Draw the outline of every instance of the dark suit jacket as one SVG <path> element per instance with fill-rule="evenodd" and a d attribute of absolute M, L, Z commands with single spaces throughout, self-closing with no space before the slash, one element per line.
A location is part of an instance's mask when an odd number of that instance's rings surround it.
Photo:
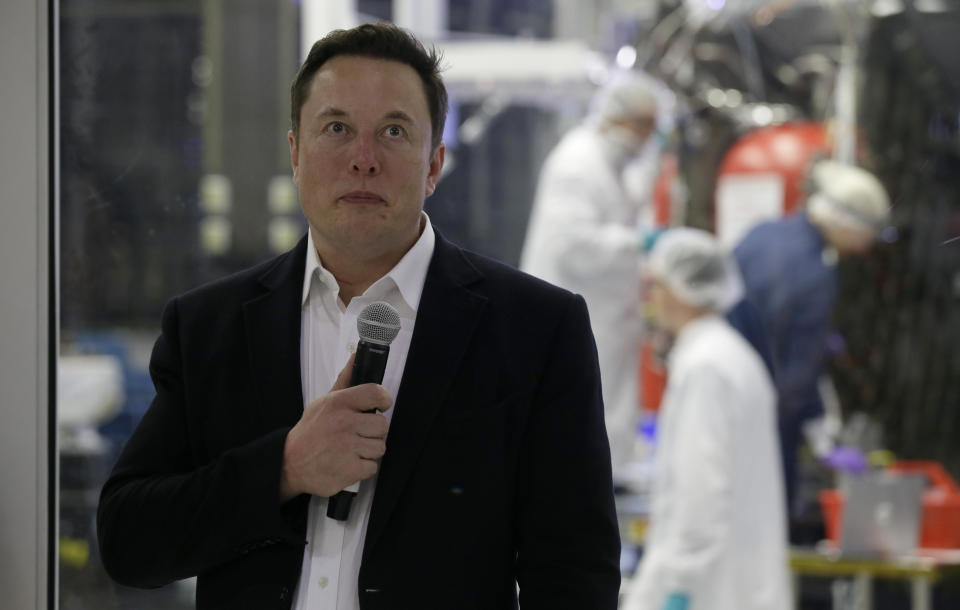
<path fill-rule="evenodd" d="M 516 609 L 516 581 L 523 608 L 616 609 L 619 583 L 619 542 L 595 348 L 582 298 L 454 246 L 438 235 L 379 473 L 358 581 L 362 609 Z M 291 251 L 257 267 L 191 291 L 167 304 L 150 367 L 158 395 L 124 448 L 102 492 L 98 515 L 100 549 L 107 572 L 120 583 L 149 588 L 197 574 L 197 608 L 288 609 L 299 577 L 305 542 L 307 495 L 279 505 L 278 492 L 284 439 L 303 411 L 299 362 L 300 307 L 306 239 Z"/>

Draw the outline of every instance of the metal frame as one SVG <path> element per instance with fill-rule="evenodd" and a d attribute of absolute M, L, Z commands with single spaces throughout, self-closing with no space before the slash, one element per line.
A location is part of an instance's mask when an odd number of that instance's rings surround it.
<path fill-rule="evenodd" d="M 0 573 L 3 606 L 27 610 L 54 608 L 56 603 L 56 454 L 54 405 L 57 328 L 55 263 L 56 259 L 56 178 L 55 167 L 56 137 L 55 94 L 56 0 L 5 0 L 0 6 L 0 82 L 8 84 L 0 89 L 0 223 L 0 431 Z"/>

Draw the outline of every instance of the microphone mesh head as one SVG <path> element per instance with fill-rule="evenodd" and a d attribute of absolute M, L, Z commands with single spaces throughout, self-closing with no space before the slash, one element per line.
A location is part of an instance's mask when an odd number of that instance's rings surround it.
<path fill-rule="evenodd" d="M 380 345 L 389 346 L 399 333 L 400 327 L 400 318 L 397 310 L 387 303 L 378 301 L 365 306 L 357 318 L 357 326 L 360 339 Z"/>

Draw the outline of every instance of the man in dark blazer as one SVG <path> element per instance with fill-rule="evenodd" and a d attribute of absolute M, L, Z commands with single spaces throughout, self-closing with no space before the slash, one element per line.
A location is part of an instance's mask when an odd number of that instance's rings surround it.
<path fill-rule="evenodd" d="M 197 608 L 215 608 L 508 609 L 520 608 L 616 609 L 619 585 L 619 545 L 596 353 L 583 298 L 452 245 L 434 231 L 422 210 L 423 199 L 433 192 L 443 161 L 442 131 L 447 102 L 435 57 L 403 30 L 379 23 L 332 33 L 315 45 L 294 83 L 290 143 L 294 177 L 311 230 L 293 250 L 261 265 L 188 292 L 167 304 L 149 368 L 158 395 L 124 448 L 102 492 L 98 515 L 100 549 L 106 570 L 120 583 L 149 588 L 197 575 Z M 394 397 L 387 382 L 348 387 L 350 358 L 327 394 L 308 395 L 304 357 L 312 340 L 303 331 L 311 264 L 331 280 L 334 301 L 342 314 L 418 253 L 426 253 L 411 320 L 412 332 Z M 361 479 L 368 487 L 370 505 L 357 507 L 359 547 L 356 565 L 344 560 L 332 585 L 344 591 L 333 604 L 318 604 L 329 582 L 307 582 L 311 565 L 330 560 L 311 551 L 336 529 L 314 505 Z"/>

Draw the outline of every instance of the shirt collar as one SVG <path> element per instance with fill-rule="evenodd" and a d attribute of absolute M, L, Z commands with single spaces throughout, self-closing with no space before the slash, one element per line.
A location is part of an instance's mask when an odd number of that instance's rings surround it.
<path fill-rule="evenodd" d="M 427 273 L 435 245 L 435 234 L 429 218 L 425 212 L 421 212 L 424 227 L 418 240 L 387 275 L 375 282 L 364 294 L 377 294 L 376 290 L 379 284 L 391 281 L 399 291 L 404 301 L 411 309 L 414 314 L 418 309 Z M 385 292 L 389 288 L 388 284 L 382 288 Z"/>
<path fill-rule="evenodd" d="M 415 313 L 418 309 L 428 268 L 434 250 L 436 238 L 429 218 L 425 212 L 421 212 L 424 227 L 419 238 L 394 267 L 384 276 L 376 281 L 364 292 L 364 296 L 381 297 L 395 287 L 407 306 Z M 335 294 L 339 293 L 339 288 L 333 275 L 323 267 L 317 254 L 311 233 L 308 229 L 308 239 L 301 305 L 305 305 L 309 297 L 314 276 Z"/>
<path fill-rule="evenodd" d="M 307 235 L 308 243 L 307 243 L 305 271 L 302 289 L 301 307 L 307 303 L 313 283 L 314 276 L 316 276 L 321 283 L 325 283 L 326 277 L 330 273 L 325 271 L 320 263 L 312 236 L 312 232 L 308 228 Z M 334 286 L 329 286 L 332 291 L 336 292 L 339 290 L 334 281 Z"/>

